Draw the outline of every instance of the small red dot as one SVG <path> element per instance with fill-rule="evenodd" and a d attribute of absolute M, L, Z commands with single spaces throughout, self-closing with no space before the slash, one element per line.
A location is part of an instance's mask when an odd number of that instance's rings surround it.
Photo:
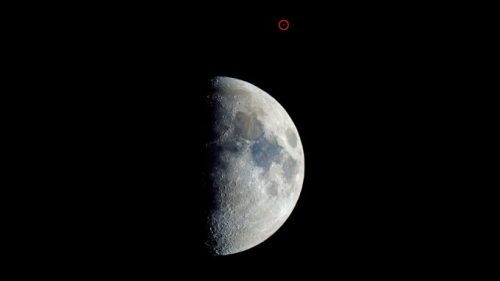
<path fill-rule="evenodd" d="M 278 27 L 281 31 L 285 31 L 289 29 L 289 24 L 288 20 L 284 19 L 281 19 L 278 23 Z"/>

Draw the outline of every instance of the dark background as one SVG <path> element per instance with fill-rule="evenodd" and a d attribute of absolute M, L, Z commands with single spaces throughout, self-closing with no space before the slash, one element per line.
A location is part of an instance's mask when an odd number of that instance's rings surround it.
<path fill-rule="evenodd" d="M 19 67 L 30 64 L 28 71 L 38 75 L 29 83 L 46 94 L 27 99 L 29 105 L 42 113 L 30 120 L 36 145 L 25 145 L 38 161 L 31 165 L 44 168 L 35 177 L 49 186 L 34 193 L 33 200 L 44 197 L 41 210 L 33 215 L 35 238 L 26 236 L 36 253 L 31 259 L 48 261 L 48 269 L 63 267 L 73 273 L 146 274 L 165 276 L 180 269 L 186 275 L 202 273 L 209 278 L 235 271 L 258 275 L 265 271 L 294 276 L 298 271 L 349 276 L 423 274 L 452 265 L 449 259 L 460 255 L 455 233 L 448 231 L 448 225 L 455 223 L 457 210 L 442 202 L 453 202 L 457 189 L 446 182 L 457 175 L 448 163 L 459 160 L 455 141 L 447 136 L 456 125 L 458 116 L 450 112 L 461 95 L 448 90 L 449 85 L 462 83 L 451 69 L 460 66 L 454 46 L 447 42 L 454 34 L 453 22 L 444 19 L 440 7 L 335 5 L 329 9 L 282 8 L 272 11 L 264 6 L 255 13 L 201 12 L 197 14 L 169 7 L 141 7 L 122 5 L 107 7 L 72 7 L 29 28 L 29 42 L 18 47 L 24 55 Z M 200 248 L 202 194 L 200 190 L 206 119 L 203 98 L 207 80 L 214 75 L 223 75 L 248 81 L 272 95 L 287 111 L 297 126 L 305 152 L 305 178 L 301 196 L 291 216 L 278 232 L 261 244 L 245 252 L 225 257 L 209 257 Z M 278 31 L 277 23 L 282 17 L 290 20 L 290 30 Z"/>

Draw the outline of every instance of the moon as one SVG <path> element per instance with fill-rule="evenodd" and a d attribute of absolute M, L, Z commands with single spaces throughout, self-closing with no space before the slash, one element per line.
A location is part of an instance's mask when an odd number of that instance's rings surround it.
<path fill-rule="evenodd" d="M 238 79 L 218 76 L 211 80 L 211 90 L 207 98 L 211 113 L 211 133 L 206 145 L 209 156 L 208 176 L 209 206 L 206 217 L 207 229 L 205 244 L 212 255 L 229 255 L 247 250 L 263 242 L 276 232 L 285 222 L 293 210 L 299 198 L 304 178 L 304 154 L 302 144 L 296 127 L 284 108 L 271 96 L 254 85 Z"/>

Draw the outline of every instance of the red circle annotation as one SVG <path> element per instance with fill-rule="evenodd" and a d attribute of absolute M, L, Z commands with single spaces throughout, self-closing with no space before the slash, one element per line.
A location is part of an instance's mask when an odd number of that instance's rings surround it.
<path fill-rule="evenodd" d="M 278 28 L 282 31 L 284 31 L 288 30 L 290 25 L 289 24 L 288 20 L 284 19 L 281 19 L 278 23 Z"/>

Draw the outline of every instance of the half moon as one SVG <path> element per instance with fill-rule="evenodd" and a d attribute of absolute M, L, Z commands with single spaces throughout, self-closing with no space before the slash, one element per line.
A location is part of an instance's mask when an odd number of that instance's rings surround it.
<path fill-rule="evenodd" d="M 228 255 L 244 251 L 258 245 L 275 233 L 284 223 L 290 215 L 296 204 L 301 191 L 304 177 L 304 155 L 301 141 L 297 130 L 292 120 L 285 110 L 273 97 L 250 83 L 237 79 L 226 77 L 216 77 L 211 82 L 211 93 L 207 96 L 212 115 L 212 133 L 207 144 L 209 155 L 208 185 L 210 197 L 210 205 L 207 215 L 207 234 L 206 245 L 213 255 Z"/>

